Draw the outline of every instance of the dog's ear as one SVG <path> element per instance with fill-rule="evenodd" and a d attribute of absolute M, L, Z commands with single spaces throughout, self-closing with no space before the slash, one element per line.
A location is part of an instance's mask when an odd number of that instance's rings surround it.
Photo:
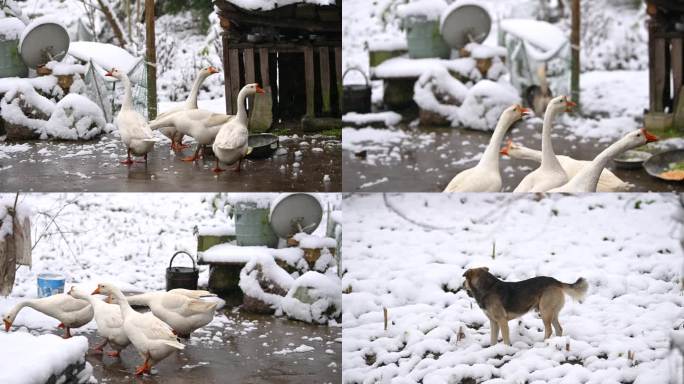
<path fill-rule="evenodd" d="M 473 270 L 469 269 L 465 271 L 462 276 L 468 278 L 469 278 L 469 277 L 472 272 L 472 271 Z"/>

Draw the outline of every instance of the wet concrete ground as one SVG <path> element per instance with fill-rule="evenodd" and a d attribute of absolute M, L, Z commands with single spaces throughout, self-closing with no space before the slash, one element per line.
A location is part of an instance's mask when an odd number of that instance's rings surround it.
<path fill-rule="evenodd" d="M 149 157 L 147 164 L 138 163 L 128 166 L 119 163 L 125 156 L 125 149 L 118 138 L 108 134 L 98 140 L 83 143 L 34 141 L 26 144 L 26 150 L 13 151 L 3 157 L 3 147 L 18 144 L 0 142 L 0 191 L 19 191 L 56 192 L 63 191 L 118 192 L 147 192 L 282 191 L 335 192 L 341 190 L 341 151 L 340 140 L 319 136 L 282 139 L 280 145 L 288 152 L 263 160 L 245 160 L 240 174 L 229 169 L 217 176 L 211 170 L 214 166 L 214 157 L 210 156 L 195 163 L 181 161 L 182 157 L 191 155 L 194 148 L 185 149 L 182 154 L 175 154 L 169 149 L 168 140 L 158 143 Z"/>
<path fill-rule="evenodd" d="M 169 357 L 153 367 L 152 375 L 134 376 L 135 368 L 143 361 L 131 345 L 123 351 L 120 359 L 89 353 L 86 360 L 93 366 L 93 376 L 101 383 L 121 384 L 125 383 L 176 384 L 204 383 L 208 384 L 231 383 L 253 384 L 320 383 L 341 383 L 341 328 L 320 326 L 268 316 L 228 312 L 222 322 L 219 316 L 212 324 L 193 333 L 184 350 Z M 78 333 L 87 337 L 91 348 L 101 340 L 94 331 L 88 334 Z M 292 350 L 302 344 L 315 349 L 307 352 L 282 352 L 287 349 Z"/>
<path fill-rule="evenodd" d="M 462 129 L 444 128 L 420 128 L 412 129 L 405 127 L 401 130 L 408 136 L 390 143 L 379 143 L 369 142 L 355 143 L 352 151 L 348 150 L 346 143 L 342 163 L 344 168 L 343 187 L 345 191 L 375 192 L 380 191 L 422 192 L 435 192 L 442 191 L 453 177 L 461 171 L 476 165 L 477 159 L 488 143 L 492 133 Z M 566 129 L 557 126 L 552 134 L 555 153 L 571 156 L 576 159 L 591 160 L 611 143 L 592 140 L 581 142 Z M 684 191 L 684 182 L 666 182 L 650 176 L 642 169 L 618 169 L 611 163 L 608 167 L 623 180 L 635 184 L 634 192 L 651 191 Z M 538 167 L 538 163 L 502 157 L 500 161 L 504 191 L 512 191 L 525 175 Z M 509 131 L 504 143 L 510 138 L 530 148 L 541 149 L 541 120 L 537 119 L 532 121 L 520 122 Z M 355 153 L 366 150 L 367 157 L 358 157 Z"/>

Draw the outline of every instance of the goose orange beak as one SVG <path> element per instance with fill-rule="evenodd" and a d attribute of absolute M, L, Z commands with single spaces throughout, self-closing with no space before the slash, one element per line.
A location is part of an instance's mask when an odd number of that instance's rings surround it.
<path fill-rule="evenodd" d="M 505 147 L 504 147 L 500 150 L 500 154 L 502 155 L 509 156 L 509 151 L 512 145 L 512 139 L 509 139 Z"/>
<path fill-rule="evenodd" d="M 216 68 L 212 66 L 211 65 L 208 69 L 208 70 L 210 73 L 211 74 L 219 73 L 219 70 Z"/>
<path fill-rule="evenodd" d="M 265 92 L 258 84 L 256 87 L 256 92 L 262 94 L 266 93 Z"/>
<path fill-rule="evenodd" d="M 98 286 L 91 294 L 92 295 L 100 294 L 100 290 Z"/>
<path fill-rule="evenodd" d="M 521 111 L 522 117 L 528 117 L 532 115 L 532 110 L 528 108 L 522 108 Z"/>
<path fill-rule="evenodd" d="M 571 112 L 573 108 L 577 106 L 577 103 L 574 102 L 570 100 L 567 100 L 566 103 L 566 112 Z"/>
<path fill-rule="evenodd" d="M 654 142 L 659 140 L 658 137 L 650 133 L 644 128 L 641 129 L 641 130 L 645 137 L 647 141 L 647 143 L 650 142 Z"/>
<path fill-rule="evenodd" d="M 3 320 L 5 327 L 5 331 L 8 332 L 10 331 L 12 323 L 6 320 Z"/>

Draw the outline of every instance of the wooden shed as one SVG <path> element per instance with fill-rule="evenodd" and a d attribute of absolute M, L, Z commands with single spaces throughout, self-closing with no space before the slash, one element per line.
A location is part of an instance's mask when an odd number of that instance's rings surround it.
<path fill-rule="evenodd" d="M 684 22 L 684 0 L 646 0 L 647 6 L 648 22 L 649 84 L 649 110 L 645 117 L 645 126 L 650 129 L 668 129 L 674 127 L 684 130 L 684 100 L 681 96 L 684 84 L 684 30 L 682 26 Z"/>
<path fill-rule="evenodd" d="M 329 5 L 319 5 L 326 1 L 314 0 L 289 1 L 287 5 L 266 10 L 242 8 L 235 4 L 241 4 L 241 0 L 213 0 L 219 16 L 222 29 L 223 62 L 225 74 L 226 109 L 228 114 L 235 114 L 237 94 L 244 84 L 257 82 L 271 94 L 273 122 L 297 121 L 303 118 L 340 117 L 342 94 L 341 69 L 341 0 L 330 0 Z"/>

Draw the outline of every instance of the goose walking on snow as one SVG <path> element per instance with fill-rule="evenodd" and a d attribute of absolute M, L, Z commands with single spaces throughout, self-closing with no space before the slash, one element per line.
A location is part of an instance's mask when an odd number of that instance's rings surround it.
<path fill-rule="evenodd" d="M 153 365 L 167 357 L 175 351 L 182 350 L 185 346 L 179 342 L 169 326 L 151 313 L 141 314 L 132 309 L 126 298 L 118 287 L 108 283 L 100 283 L 92 294 L 101 294 L 110 295 L 114 297 L 118 303 L 123 319 L 123 329 L 130 341 L 144 360 L 144 363 L 136 370 L 135 374 L 138 375 L 150 372 Z"/>
<path fill-rule="evenodd" d="M 239 173 L 241 166 L 242 159 L 252 150 L 248 147 L 248 118 L 245 103 L 246 97 L 258 93 L 263 94 L 264 90 L 256 83 L 252 83 L 244 86 L 238 94 L 237 103 L 238 112 L 234 119 L 222 125 L 220 130 L 216 137 L 212 146 L 213 151 L 216 157 L 216 167 L 212 170 L 216 173 L 225 171 L 219 167 L 221 161 L 228 165 L 237 164 L 235 171 Z"/>
<path fill-rule="evenodd" d="M 631 132 L 605 149 L 598 155 L 594 159 L 589 166 L 584 168 L 564 185 L 550 190 L 549 192 L 565 192 L 569 193 L 596 192 L 599 179 L 602 171 L 609 160 L 625 151 L 645 144 L 649 142 L 658 141 L 657 137 L 651 134 L 642 128 Z"/>
<path fill-rule="evenodd" d="M 60 321 L 59 328 L 65 328 L 64 338 L 71 338 L 70 328 L 78 328 L 90 322 L 93 318 L 93 308 L 87 301 L 74 298 L 67 294 L 62 293 L 43 298 L 27 300 L 22 301 L 15 305 L 3 318 L 5 329 L 8 333 L 17 315 L 24 307 L 28 307 Z"/>
<path fill-rule="evenodd" d="M 542 157 L 540 166 L 535 170 L 525 176 L 518 186 L 515 188 L 514 192 L 544 192 L 561 185 L 567 182 L 568 177 L 555 154 L 552 146 L 551 133 L 553 122 L 557 114 L 570 111 L 576 104 L 568 99 L 566 96 L 558 96 L 550 101 L 547 106 L 543 121 L 542 136 Z"/>
<path fill-rule="evenodd" d="M 498 121 L 489 143 L 478 164 L 474 167 L 463 171 L 456 175 L 449 183 L 444 192 L 501 192 L 502 182 L 499 167 L 499 148 L 504 137 L 509 128 L 517 121 L 528 114 L 529 110 L 518 105 L 513 105 L 503 111 Z"/>
<path fill-rule="evenodd" d="M 176 112 L 188 110 L 198 110 L 197 100 L 198 94 L 201 86 L 206 79 L 213 74 L 219 73 L 219 70 L 212 66 L 201 69 L 198 73 L 188 97 L 184 103 L 165 112 L 158 115 L 156 119 L 150 122 L 151 125 L 163 121 L 168 116 Z M 173 124 L 160 128 L 160 131 L 171 140 L 171 149 L 177 151 L 185 148 L 188 146 L 182 144 L 184 134 L 179 132 Z"/>
<path fill-rule="evenodd" d="M 124 88 L 124 97 L 121 109 L 114 120 L 120 134 L 122 141 L 127 149 L 127 159 L 121 162 L 128 165 L 133 163 L 131 154 L 144 157 L 144 162 L 147 163 L 147 154 L 153 149 L 155 142 L 157 142 L 144 117 L 134 109 L 132 99 L 132 93 L 130 80 L 126 74 L 116 69 L 113 69 L 105 74 L 108 76 L 113 77 L 123 82 Z"/>

